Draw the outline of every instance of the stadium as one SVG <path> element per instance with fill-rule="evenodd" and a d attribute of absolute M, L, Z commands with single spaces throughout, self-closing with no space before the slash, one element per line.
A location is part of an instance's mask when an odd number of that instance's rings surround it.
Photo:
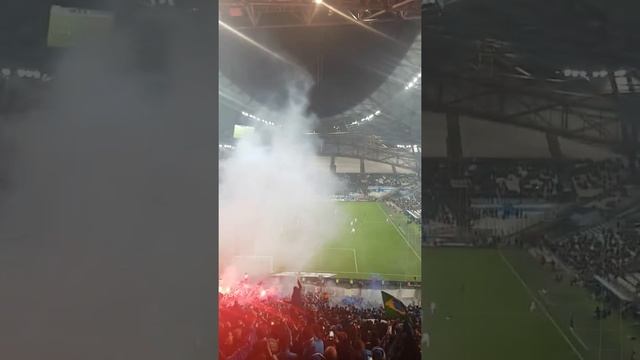
<path fill-rule="evenodd" d="M 265 358 L 339 359 L 354 357 L 397 359 L 420 359 L 421 275 L 421 191 L 420 98 L 421 70 L 420 3 L 416 1 L 395 1 L 389 4 L 342 1 L 281 2 L 277 3 L 222 1 L 220 5 L 219 129 L 220 155 L 219 247 L 220 359 Z"/>
<path fill-rule="evenodd" d="M 638 344 L 639 257 L 637 157 L 638 129 L 637 125 L 638 89 L 637 54 L 632 45 L 637 33 L 628 16 L 638 5 L 620 0 L 606 5 L 588 1 L 547 2 L 527 1 L 430 1 L 428 12 L 423 15 L 423 55 L 423 76 L 422 91 L 423 161 L 423 332 L 430 343 L 422 348 L 427 359 L 638 359 Z"/>
<path fill-rule="evenodd" d="M 378 359 L 416 359 L 420 357 L 421 279 L 420 97 L 421 71 L 420 3 L 416 1 L 371 2 L 347 1 L 239 1 L 177 0 L 93 1 L 64 0 L 37 6 L 16 0 L 0 12 L 11 31 L 0 35 L 0 161 L 0 248 L 0 282 L 11 294 L 0 301 L 4 314 L 0 340 L 3 355 L 15 358 L 183 358 L 246 359 L 272 359 L 274 354 L 318 359 L 365 355 Z M 211 249 L 218 216 L 221 266 L 214 270 Z M 214 326 L 221 332 L 218 340 L 207 332 Z M 219 322 L 208 314 L 218 312 Z M 218 214 L 209 210 L 218 203 Z"/>

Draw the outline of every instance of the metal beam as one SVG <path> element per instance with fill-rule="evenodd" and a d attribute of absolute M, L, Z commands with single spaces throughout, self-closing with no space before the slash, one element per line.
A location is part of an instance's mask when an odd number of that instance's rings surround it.
<path fill-rule="evenodd" d="M 337 0 L 329 1 L 331 8 L 316 3 L 312 0 L 286 0 L 274 2 L 261 0 L 224 0 L 219 3 L 219 13 L 220 19 L 236 29 L 257 28 L 261 29 L 318 26 L 335 26 L 354 25 L 354 21 L 364 24 L 370 24 L 376 22 L 405 21 L 420 20 L 421 11 L 420 0 L 387 0 L 383 2 L 373 1 L 364 2 L 359 0 Z M 334 13 L 334 9 L 346 15 L 349 19 Z"/>
<path fill-rule="evenodd" d="M 437 82 L 430 81 L 423 84 L 423 109 L 439 113 L 458 112 L 463 116 L 470 117 L 517 126 L 589 143 L 617 147 L 621 141 L 619 134 L 607 130 L 617 121 L 617 114 L 613 106 L 605 108 L 604 101 L 595 110 L 591 104 L 595 99 L 604 100 L 598 93 L 579 97 L 565 95 L 540 94 L 536 91 L 532 92 L 525 88 L 514 91 L 502 88 L 497 84 L 487 85 L 483 82 L 479 83 L 466 79 L 454 78 Z"/>
<path fill-rule="evenodd" d="M 420 159 L 420 154 L 383 146 L 375 136 L 364 136 L 347 133 L 343 134 L 327 134 L 322 137 L 323 145 L 319 154 L 323 156 L 337 156 L 363 159 L 382 163 L 401 168 L 407 169 L 412 171 L 419 172 L 421 162 Z"/>

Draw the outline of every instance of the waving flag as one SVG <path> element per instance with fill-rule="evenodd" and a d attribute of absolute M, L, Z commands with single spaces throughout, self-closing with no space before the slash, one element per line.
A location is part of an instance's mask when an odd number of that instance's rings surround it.
<path fill-rule="evenodd" d="M 406 317 L 407 313 L 406 306 L 399 300 L 393 296 L 383 291 L 381 291 L 384 307 L 387 314 L 392 317 Z"/>

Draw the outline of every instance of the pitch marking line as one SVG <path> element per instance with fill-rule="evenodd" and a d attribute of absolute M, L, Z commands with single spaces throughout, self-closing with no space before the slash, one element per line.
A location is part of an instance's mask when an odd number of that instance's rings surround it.
<path fill-rule="evenodd" d="M 390 222 L 410 249 L 418 259 L 421 263 L 421 257 L 414 249 L 410 244 L 406 238 L 401 230 L 399 229 L 391 218 L 384 210 L 380 205 L 380 203 L 376 202 L 377 206 L 387 219 L 388 217 L 390 221 Z"/>
<path fill-rule="evenodd" d="M 356 272 L 358 272 L 358 266 L 357 259 L 356 250 L 354 249 L 352 249 L 353 251 L 354 260 Z"/>
<path fill-rule="evenodd" d="M 570 331 L 574 337 L 580 344 L 585 350 L 589 351 L 589 349 L 587 346 L 575 331 L 573 328 L 570 328 Z"/>
<path fill-rule="evenodd" d="M 542 302 L 538 300 L 533 292 L 509 262 L 504 256 L 500 248 L 498 251 L 502 260 L 507 266 L 513 274 L 519 281 L 532 298 L 539 306 L 539 307 L 551 322 L 571 348 L 580 360 L 584 360 L 583 356 L 577 349 L 547 310 Z"/>
<path fill-rule="evenodd" d="M 599 354 L 598 359 L 601 360 L 602 358 L 602 354 L 603 350 L 602 345 L 602 337 L 603 333 L 602 326 L 603 321 L 599 321 Z"/>
<path fill-rule="evenodd" d="M 355 273 L 359 273 L 358 268 L 356 250 L 353 248 L 328 248 L 326 249 L 334 250 L 338 250 L 351 251 L 353 255 L 355 268 Z"/>

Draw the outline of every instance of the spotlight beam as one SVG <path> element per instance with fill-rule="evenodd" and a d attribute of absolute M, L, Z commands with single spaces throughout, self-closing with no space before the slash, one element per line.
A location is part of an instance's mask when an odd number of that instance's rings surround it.
<path fill-rule="evenodd" d="M 262 45 L 241 32 L 237 30 L 225 23 L 219 20 L 219 25 L 223 27 L 225 30 L 229 31 L 235 35 L 246 41 L 252 45 L 267 53 L 273 57 L 288 64 L 295 65 L 283 57 L 271 50 Z"/>

